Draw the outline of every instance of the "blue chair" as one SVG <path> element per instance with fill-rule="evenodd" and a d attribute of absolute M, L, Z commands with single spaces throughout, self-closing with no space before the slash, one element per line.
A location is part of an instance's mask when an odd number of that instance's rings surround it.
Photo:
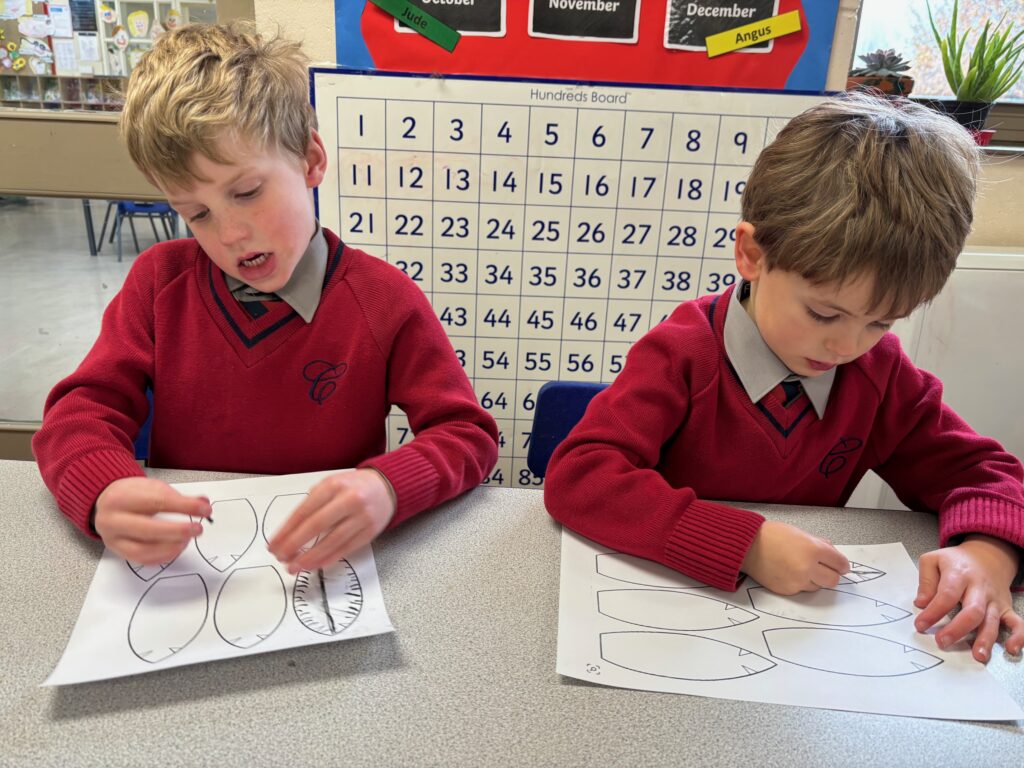
<path fill-rule="evenodd" d="M 111 201 L 107 208 L 97 246 L 102 246 L 111 212 L 115 210 L 115 216 L 108 241 L 112 243 L 116 235 L 118 246 L 118 262 L 122 261 L 123 252 L 122 243 L 123 220 L 128 220 L 136 252 L 140 251 L 137 235 L 134 225 L 134 218 L 143 217 L 148 219 L 153 231 L 154 239 L 159 242 L 160 238 L 156 226 L 156 219 L 160 220 L 166 239 L 174 237 L 177 227 L 177 214 L 167 202 L 149 202 Z"/>
<path fill-rule="evenodd" d="M 153 393 L 152 389 L 147 389 L 146 393 L 149 404 L 149 410 L 147 416 L 136 437 L 134 443 L 134 451 L 136 460 L 140 461 L 144 461 L 148 460 L 149 452 L 149 446 L 152 426 L 153 414 Z"/>
<path fill-rule="evenodd" d="M 531 472 L 542 479 L 545 475 L 548 463 L 555 449 L 582 417 L 593 397 L 606 388 L 607 384 L 593 382 L 553 381 L 543 385 L 537 395 L 527 463 Z"/>

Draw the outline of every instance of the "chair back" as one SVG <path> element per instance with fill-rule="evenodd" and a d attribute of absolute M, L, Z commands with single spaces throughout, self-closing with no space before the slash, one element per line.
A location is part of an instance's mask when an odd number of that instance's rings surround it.
<path fill-rule="evenodd" d="M 153 392 L 151 388 L 147 388 L 146 394 L 149 402 L 149 411 L 134 441 L 134 449 L 136 461 L 144 461 L 148 460 L 153 416 Z"/>
<path fill-rule="evenodd" d="M 538 392 L 527 460 L 528 467 L 534 475 L 543 478 L 550 458 L 557 446 L 568 434 L 584 414 L 592 398 L 609 385 L 603 383 L 567 381 L 554 381 L 544 384 Z"/>

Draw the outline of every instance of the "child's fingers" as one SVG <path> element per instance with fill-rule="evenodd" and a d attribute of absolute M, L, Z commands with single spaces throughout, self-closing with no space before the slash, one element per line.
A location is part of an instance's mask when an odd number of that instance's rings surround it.
<path fill-rule="evenodd" d="M 268 544 L 268 550 L 283 562 L 291 559 L 302 545 L 315 538 L 323 528 L 318 527 L 313 518 L 334 497 L 334 484 L 328 485 L 327 481 L 333 478 L 328 478 L 311 488 L 307 498 L 297 506 L 279 528 Z"/>
<path fill-rule="evenodd" d="M 212 515 L 212 507 L 208 498 L 186 496 L 167 485 L 161 483 L 162 487 L 157 486 L 147 493 L 140 511 L 152 515 L 162 512 L 168 512 L 208 518 Z"/>
<path fill-rule="evenodd" d="M 812 572 L 811 580 L 815 588 L 833 588 L 838 585 L 841 575 L 838 571 L 824 564 L 819 562 Z"/>
<path fill-rule="evenodd" d="M 838 583 L 838 576 L 847 573 L 850 569 L 849 559 L 830 544 L 822 550 L 819 556 L 819 563 L 837 573 L 836 583 Z"/>
<path fill-rule="evenodd" d="M 370 540 L 372 536 L 371 527 L 359 519 L 353 517 L 345 520 L 320 539 L 315 546 L 295 559 L 289 566 L 289 571 L 295 573 L 301 570 L 311 570 L 328 566 L 333 564 Z"/>
<path fill-rule="evenodd" d="M 1004 647 L 1006 651 L 1014 655 L 1019 655 L 1024 647 L 1024 619 L 1012 609 L 1008 609 L 1001 617 L 1001 622 L 1007 629 L 1009 634 L 1004 643 Z"/>
<path fill-rule="evenodd" d="M 960 597 L 961 609 L 951 620 L 936 633 L 935 638 L 939 647 L 945 649 L 965 638 L 969 633 L 983 627 L 986 621 L 992 620 L 990 602 L 984 590 L 968 587 Z M 939 594 L 944 593 L 941 584 Z M 995 620 L 998 621 L 998 613 L 995 613 Z M 998 632 L 998 623 L 994 631 Z"/>
<path fill-rule="evenodd" d="M 982 624 L 978 628 L 972 650 L 974 658 L 981 663 L 987 663 L 991 657 L 992 648 L 998 637 L 1000 622 L 999 610 L 994 604 L 990 604 Z"/>
<path fill-rule="evenodd" d="M 187 542 L 173 542 L 154 545 L 150 543 L 126 538 L 119 538 L 108 544 L 112 550 L 129 560 L 144 565 L 155 565 L 168 562 L 178 557 L 187 545 Z"/>
<path fill-rule="evenodd" d="M 914 605 L 919 608 L 923 608 L 931 602 L 935 596 L 940 577 L 940 573 L 937 562 L 934 558 L 924 556 L 920 559 L 919 568 L 919 586 Z M 917 631 L 924 631 L 930 624 L 923 628 L 919 626 Z"/>
<path fill-rule="evenodd" d="M 185 543 L 202 533 L 202 524 L 195 522 L 182 522 L 167 520 L 126 512 L 120 512 L 111 516 L 106 525 L 107 530 L 115 531 L 117 535 L 144 543 Z"/>
<path fill-rule="evenodd" d="M 914 621 L 915 629 L 919 632 L 924 632 L 952 611 L 960 601 L 963 591 L 962 585 L 958 588 L 949 578 L 948 583 L 940 582 L 935 589 L 934 594 Z"/>

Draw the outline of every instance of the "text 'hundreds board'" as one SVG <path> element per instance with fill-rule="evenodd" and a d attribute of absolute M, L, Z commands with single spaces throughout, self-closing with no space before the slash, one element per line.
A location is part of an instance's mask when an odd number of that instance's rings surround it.
<path fill-rule="evenodd" d="M 485 483 L 538 488 L 542 482 L 527 470 L 526 458 L 537 389 L 550 380 L 611 381 L 623 367 L 629 346 L 683 301 L 720 291 L 735 281 L 733 247 L 744 182 L 758 153 L 789 118 L 821 99 L 810 96 L 417 76 L 314 70 L 314 101 L 331 166 L 318 194 L 320 220 L 348 243 L 397 265 L 426 292 L 485 408 L 493 414 L 502 432 L 499 463 Z M 389 419 L 389 449 L 411 438 L 405 417 L 397 410 Z"/>

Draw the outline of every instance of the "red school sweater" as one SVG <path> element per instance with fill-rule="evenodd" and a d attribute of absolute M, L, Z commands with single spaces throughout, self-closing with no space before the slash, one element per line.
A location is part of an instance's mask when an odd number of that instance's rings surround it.
<path fill-rule="evenodd" d="M 337 236 L 324 229 L 330 251 L 321 301 L 309 325 L 283 300 L 262 304 L 266 311 L 255 318 L 231 296 L 224 275 L 192 239 L 160 243 L 137 257 L 122 289 L 106 309 L 99 338 L 77 370 L 53 389 L 46 402 L 42 426 L 32 444 L 42 476 L 64 513 L 83 531 L 92 534 L 90 519 L 97 495 L 113 480 L 144 474 L 134 459 L 132 443 L 148 411 L 146 388 L 152 387 L 155 401 L 149 462 L 156 467 L 278 474 L 370 466 L 382 472 L 396 491 L 397 507 L 391 526 L 476 486 L 496 463 L 496 422 L 479 404 L 452 347 L 423 292 L 399 270 L 379 259 L 341 244 Z M 416 438 L 387 454 L 385 420 L 393 403 L 404 409 Z"/>
<path fill-rule="evenodd" d="M 1024 472 L 1019 461 L 990 438 L 979 436 L 941 400 L 941 381 L 910 363 L 894 334 L 887 334 L 870 352 L 837 370 L 824 418 L 820 421 L 805 394 L 785 404 L 781 386 L 753 404 L 726 357 L 722 333 L 731 290 L 684 304 L 633 346 L 616 381 L 592 401 L 585 415 L 552 457 L 545 480 L 545 502 L 551 515 L 571 529 L 603 545 L 664 564 L 712 586 L 730 590 L 738 587 L 742 562 L 763 520 L 763 516 L 706 499 L 842 507 L 868 469 L 876 471 L 911 509 L 937 511 L 941 546 L 968 533 L 989 534 L 1024 548 Z"/>

